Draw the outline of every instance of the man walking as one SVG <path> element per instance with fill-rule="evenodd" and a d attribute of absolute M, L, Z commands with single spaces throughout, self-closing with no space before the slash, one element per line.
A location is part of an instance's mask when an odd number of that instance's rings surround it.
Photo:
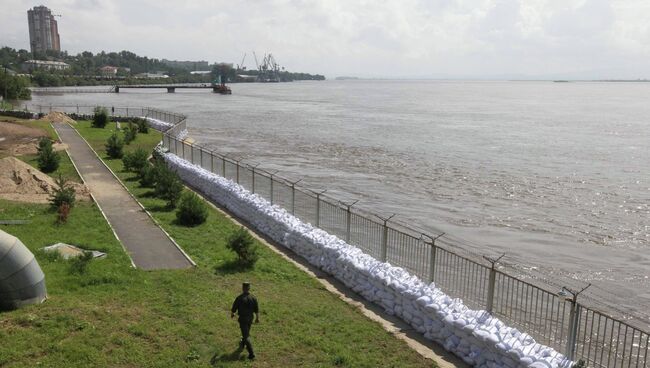
<path fill-rule="evenodd" d="M 240 342 L 240 349 L 246 348 L 249 354 L 248 358 L 252 360 L 255 356 L 252 345 L 249 338 L 250 330 L 253 320 L 253 314 L 255 314 L 255 323 L 259 323 L 259 315 L 257 299 L 250 292 L 250 283 L 245 281 L 242 285 L 242 293 L 234 301 L 231 311 L 231 318 L 234 318 L 236 312 L 238 315 L 238 320 L 240 327 L 242 338 Z"/>

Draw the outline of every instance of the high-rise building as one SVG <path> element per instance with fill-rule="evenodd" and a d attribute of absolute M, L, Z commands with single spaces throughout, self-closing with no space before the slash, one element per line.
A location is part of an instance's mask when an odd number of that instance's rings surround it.
<path fill-rule="evenodd" d="M 58 24 L 51 12 L 46 6 L 37 6 L 28 11 L 28 17 L 31 53 L 44 52 L 48 50 L 53 50 L 60 51 L 60 39 L 58 31 Z"/>

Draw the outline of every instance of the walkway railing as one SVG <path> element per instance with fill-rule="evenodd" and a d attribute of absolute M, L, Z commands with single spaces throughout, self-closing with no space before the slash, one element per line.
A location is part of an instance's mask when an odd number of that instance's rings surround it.
<path fill-rule="evenodd" d="M 562 352 L 573 360 L 583 359 L 590 367 L 648 368 L 650 349 L 650 333 L 577 301 L 580 291 L 567 289 L 560 293 L 510 275 L 499 268 L 500 259 L 474 259 L 451 250 L 453 243 L 446 234 L 426 234 L 407 226 L 356 207 L 354 203 L 346 203 L 324 193 L 310 190 L 277 174 L 245 163 L 196 144 L 191 144 L 177 137 L 185 128 L 186 116 L 149 108 L 121 108 L 113 108 L 114 115 L 129 116 L 148 116 L 176 125 L 164 133 L 162 144 L 165 149 L 211 172 L 232 180 L 269 201 L 284 208 L 300 219 L 333 234 L 380 260 L 402 267 L 423 280 L 433 282 L 450 296 L 461 298 L 468 307 L 487 310 L 508 324 L 528 333 L 539 342 Z M 45 112 L 49 110 L 91 113 L 94 106 L 28 106 L 32 111 Z"/>

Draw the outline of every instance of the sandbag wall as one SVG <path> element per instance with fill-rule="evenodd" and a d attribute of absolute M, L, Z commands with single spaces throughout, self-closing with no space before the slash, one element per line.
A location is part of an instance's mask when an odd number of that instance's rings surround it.
<path fill-rule="evenodd" d="M 524 367 L 539 368 L 568 368 L 573 364 L 563 355 L 551 348 L 538 343 L 529 335 L 508 326 L 485 311 L 468 309 L 460 299 L 452 299 L 433 284 L 426 284 L 403 269 L 377 260 L 338 238 L 299 220 L 284 209 L 245 189 L 235 182 L 212 173 L 172 154 L 161 152 L 168 166 L 175 170 L 184 181 L 251 224 L 259 231 L 298 254 L 314 265 L 332 275 L 368 300 L 381 306 L 390 314 L 400 317 L 428 339 L 436 341 L 472 366 L 491 368 L 501 367 L 514 368 Z"/>

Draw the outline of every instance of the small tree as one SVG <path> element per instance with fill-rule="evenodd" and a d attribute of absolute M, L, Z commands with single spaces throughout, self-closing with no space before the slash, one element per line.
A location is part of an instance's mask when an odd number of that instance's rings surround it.
<path fill-rule="evenodd" d="M 125 153 L 122 159 L 125 170 L 138 173 L 140 172 L 142 168 L 149 165 L 148 160 L 148 152 L 139 146 L 135 151 Z"/>
<path fill-rule="evenodd" d="M 60 156 L 57 151 L 56 153 L 53 149 L 51 140 L 47 137 L 42 137 L 39 142 L 38 152 L 37 157 L 38 166 L 40 170 L 46 173 L 49 173 L 57 170 L 59 166 L 60 160 Z"/>
<path fill-rule="evenodd" d="M 70 274 L 75 274 L 82 275 L 86 273 L 88 266 L 90 262 L 93 258 L 93 253 L 89 251 L 84 251 L 82 254 L 74 258 L 70 261 L 69 270 L 68 270 Z"/>
<path fill-rule="evenodd" d="M 148 134 L 148 130 L 149 128 L 146 120 L 141 118 L 137 118 L 136 117 L 135 122 L 138 128 L 138 131 L 139 133 Z"/>
<path fill-rule="evenodd" d="M 194 192 L 184 192 L 181 197 L 178 208 L 176 212 L 176 217 L 179 223 L 183 225 L 192 227 L 202 224 L 207 219 L 208 213 L 207 207 L 203 200 L 197 196 Z"/>
<path fill-rule="evenodd" d="M 139 130 L 137 125 L 131 123 L 130 122 L 128 126 L 129 127 L 124 130 L 124 140 L 125 144 L 129 145 L 130 143 L 136 139 Z"/>
<path fill-rule="evenodd" d="M 156 168 L 156 181 L 155 192 L 158 197 L 167 200 L 170 207 L 175 207 L 178 200 L 182 193 L 183 185 L 180 179 L 176 173 L 165 166 L 164 163 L 157 163 Z"/>
<path fill-rule="evenodd" d="M 105 146 L 106 150 L 108 156 L 114 159 L 123 157 L 123 148 L 124 144 L 121 138 L 120 138 L 115 131 L 108 139 Z"/>
<path fill-rule="evenodd" d="M 146 165 L 140 169 L 138 174 L 139 178 L 139 182 L 142 187 L 153 187 L 156 183 L 156 176 L 157 178 L 156 168 L 149 165 Z"/>
<path fill-rule="evenodd" d="M 94 114 L 92 124 L 93 127 L 98 128 L 104 128 L 108 123 L 108 114 L 107 110 L 103 107 L 96 106 L 94 110 Z"/>
<path fill-rule="evenodd" d="M 61 224 L 66 223 L 70 213 L 71 208 L 69 204 L 64 202 L 59 207 L 57 211 L 58 215 L 58 223 Z"/>
<path fill-rule="evenodd" d="M 69 207 L 68 210 L 73 207 L 76 199 L 74 189 L 63 176 L 59 175 L 55 180 L 56 187 L 54 188 L 52 193 L 49 199 L 52 210 L 53 209 L 60 211 L 61 207 L 65 204 Z"/>
<path fill-rule="evenodd" d="M 259 258 L 257 246 L 249 232 L 242 226 L 228 237 L 226 247 L 237 254 L 240 265 L 247 267 L 253 267 Z"/>

